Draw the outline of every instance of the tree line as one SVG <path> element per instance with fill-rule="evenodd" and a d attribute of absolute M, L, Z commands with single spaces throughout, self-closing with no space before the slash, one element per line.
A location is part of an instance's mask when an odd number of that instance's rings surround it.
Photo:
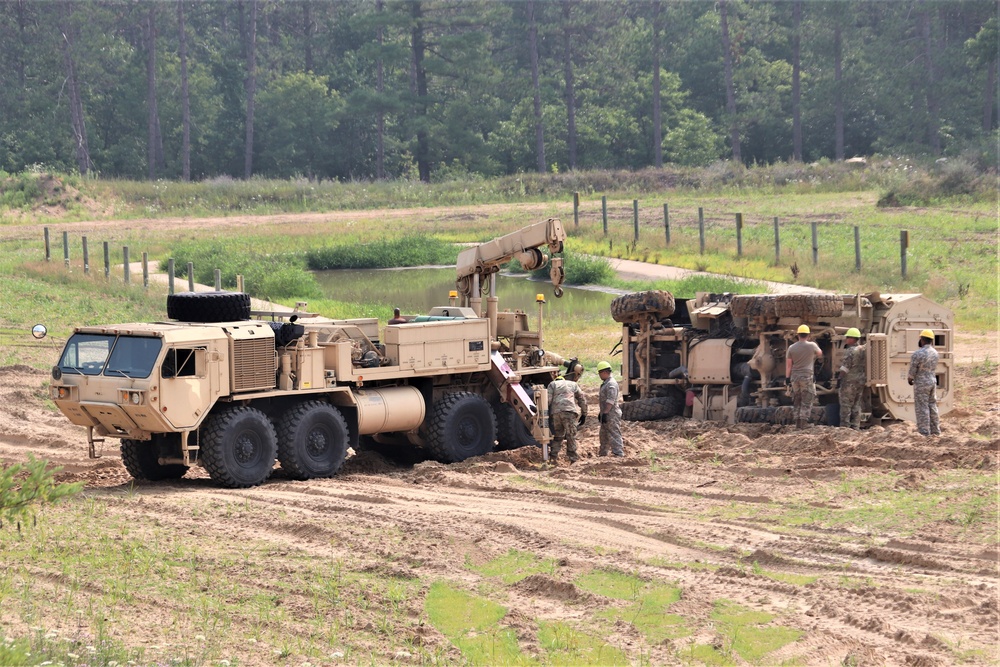
<path fill-rule="evenodd" d="M 11 173 L 37 167 L 135 179 L 271 176 L 348 179 L 418 178 L 431 179 L 584 169 L 635 169 L 666 164 L 701 165 L 728 158 L 744 164 L 832 159 L 871 154 L 956 155 L 997 141 L 998 18 L 995 0 L 820 0 L 683 2 L 675 0 L 347 0 L 69 1 L 7 0 L 0 5 L 0 168 Z"/>

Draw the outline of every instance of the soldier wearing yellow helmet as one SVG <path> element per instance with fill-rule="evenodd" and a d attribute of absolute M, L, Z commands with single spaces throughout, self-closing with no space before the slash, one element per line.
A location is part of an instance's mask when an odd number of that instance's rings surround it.
<path fill-rule="evenodd" d="M 845 343 L 841 365 L 839 369 L 839 386 L 838 391 L 840 406 L 840 425 L 857 430 L 860 426 L 862 402 L 866 381 L 866 347 L 859 344 L 861 333 L 857 328 L 852 327 L 845 333 Z"/>
<path fill-rule="evenodd" d="M 609 362 L 602 361 L 597 364 L 598 373 L 602 383 L 599 394 L 600 447 L 599 456 L 607 456 L 609 452 L 616 457 L 623 457 L 624 453 L 620 427 L 622 412 L 618 404 L 619 396 L 619 387 L 616 381 L 612 376 L 612 368 Z"/>
<path fill-rule="evenodd" d="M 908 373 L 908 383 L 913 386 L 917 427 L 920 434 L 926 436 L 932 435 L 936 436 L 940 435 L 939 415 L 936 400 L 936 392 L 937 382 L 935 373 L 939 356 L 934 346 L 935 337 L 932 330 L 926 329 L 921 331 L 918 343 L 918 350 L 913 353 Z"/>
<path fill-rule="evenodd" d="M 786 353 L 786 367 L 785 382 L 791 389 L 793 400 L 793 412 L 797 428 L 802 429 L 806 427 L 810 417 L 812 406 L 815 400 L 815 381 L 814 370 L 815 362 L 823 357 L 822 352 L 818 345 L 808 339 L 811 332 L 807 324 L 802 324 L 797 328 L 798 341 L 789 347 Z"/>

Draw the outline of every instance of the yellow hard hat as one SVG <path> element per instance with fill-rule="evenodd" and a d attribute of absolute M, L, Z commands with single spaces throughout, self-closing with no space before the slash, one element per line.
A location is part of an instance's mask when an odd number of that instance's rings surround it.
<path fill-rule="evenodd" d="M 851 327 L 846 331 L 845 337 L 851 338 L 860 339 L 861 335 L 860 331 L 856 328 Z"/>
<path fill-rule="evenodd" d="M 798 327 L 797 332 L 799 334 L 811 334 L 810 329 L 807 325 L 803 324 Z"/>
<path fill-rule="evenodd" d="M 932 341 L 936 338 L 932 330 L 928 329 L 925 329 L 920 332 L 920 337 L 928 339 Z"/>
<path fill-rule="evenodd" d="M 612 367 L 607 361 L 602 361 L 597 363 L 596 370 L 599 372 L 604 370 L 608 370 L 610 371 Z"/>

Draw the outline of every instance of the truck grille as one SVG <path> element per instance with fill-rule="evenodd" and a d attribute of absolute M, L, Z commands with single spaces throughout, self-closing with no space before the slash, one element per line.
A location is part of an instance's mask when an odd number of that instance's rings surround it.
<path fill-rule="evenodd" d="M 274 388 L 276 383 L 274 341 L 270 338 L 239 340 L 233 341 L 234 347 L 232 362 L 233 392 Z"/>

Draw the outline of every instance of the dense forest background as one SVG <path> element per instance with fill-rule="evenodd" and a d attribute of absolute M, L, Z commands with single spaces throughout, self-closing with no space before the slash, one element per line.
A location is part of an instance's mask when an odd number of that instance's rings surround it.
<path fill-rule="evenodd" d="M 37 167 L 136 179 L 200 179 L 213 177 L 406 178 L 429 180 L 577 169 L 635 169 L 667 163 L 697 166 L 725 158 L 748 164 L 790 160 L 812 161 L 874 154 L 996 156 L 997 131 L 998 9 L 995 0 L 706 1 L 452 0 L 273 0 L 149 2 L 130 0 L 75 2 L 8 0 L 0 3 L 0 169 L 13 172 Z"/>

